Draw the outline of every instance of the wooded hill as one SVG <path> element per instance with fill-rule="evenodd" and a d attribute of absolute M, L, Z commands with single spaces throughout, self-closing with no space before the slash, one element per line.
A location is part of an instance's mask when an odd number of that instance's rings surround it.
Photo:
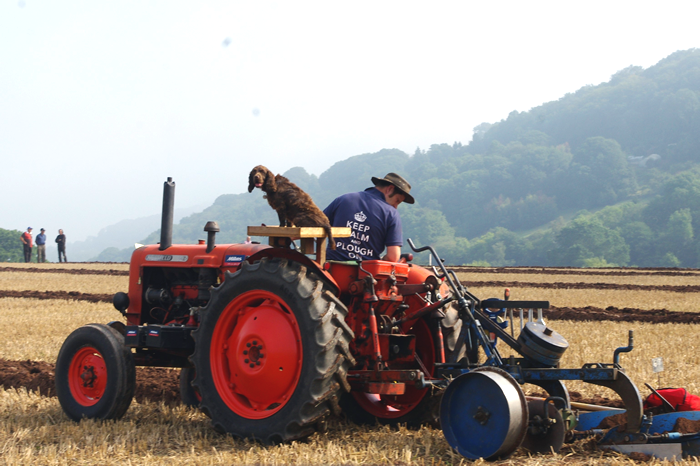
<path fill-rule="evenodd" d="M 317 178 L 301 168 L 292 169 L 283 174 L 310 194 L 322 209 L 338 195 L 372 186 L 369 178 L 395 171 L 411 181 L 416 204 L 400 206 L 405 238 L 412 238 L 417 245 L 434 245 L 448 264 L 572 266 L 700 266 L 700 48 L 676 52 L 648 69 L 629 67 L 613 75 L 609 82 L 583 88 L 523 113 L 513 112 L 503 121 L 476 126 L 471 143 L 437 144 L 409 155 L 397 149 L 385 149 L 376 153 L 358 155 L 337 163 Z M 205 236 L 203 228 L 207 220 L 217 220 L 221 228 L 217 242 L 240 242 L 246 237 L 246 225 L 276 224 L 276 216 L 257 189 L 252 193 L 221 195 L 209 209 L 182 219 L 174 229 L 174 242 L 192 243 Z M 99 260 L 128 260 L 130 250 L 104 250 Z M 158 242 L 160 233 L 154 231 L 143 243 Z M 240 173 L 246 178 L 251 165 Z"/>

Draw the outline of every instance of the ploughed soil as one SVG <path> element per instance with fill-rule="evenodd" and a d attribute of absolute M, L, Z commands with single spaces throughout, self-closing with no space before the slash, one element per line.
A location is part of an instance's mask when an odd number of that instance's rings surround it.
<path fill-rule="evenodd" d="M 690 292 L 700 292 L 700 286 L 694 285 L 646 285 L 624 284 L 604 283 L 568 282 L 548 282 L 544 283 L 540 282 L 502 281 L 477 281 L 471 280 L 462 283 L 470 287 L 497 287 L 520 288 L 566 289 L 617 290 L 644 291 L 664 291 L 685 293 Z"/>
<path fill-rule="evenodd" d="M 26 361 L 15 361 L 0 359 L 0 385 L 6 389 L 13 388 L 25 388 L 31 391 L 36 391 L 45 396 L 55 396 L 54 373 L 55 365 L 47 362 L 24 360 Z M 139 402 L 147 400 L 173 405 L 181 403 L 179 391 L 179 369 L 173 369 L 146 367 L 136 367 L 136 387 L 134 399 Z M 577 392 L 571 392 L 570 396 L 572 401 L 611 407 L 623 407 L 621 400 L 613 399 L 597 396 L 590 398 L 584 398 Z M 536 396 L 546 396 L 537 392 Z"/>
<path fill-rule="evenodd" d="M 128 276 L 129 272 L 128 271 L 112 269 L 104 270 L 80 269 L 43 268 L 39 267 L 17 268 L 19 267 L 0 267 L 0 272 L 22 272 L 45 273 L 75 274 L 82 275 L 105 275 L 124 276 Z"/>
<path fill-rule="evenodd" d="M 47 362 L 24 360 L 26 361 L 15 361 L 0 359 L 0 384 L 6 388 L 25 388 L 32 391 L 37 391 L 44 396 L 55 396 L 54 372 L 55 365 Z M 180 403 L 179 384 L 180 369 L 153 368 L 149 367 L 137 367 L 135 399 L 140 402 L 147 399 L 158 402 L 162 401 L 170 405 Z"/>
<path fill-rule="evenodd" d="M 113 294 L 101 294 L 85 293 L 74 291 L 46 291 L 26 290 L 22 291 L 4 290 L 0 290 L 0 298 L 15 298 L 38 299 L 54 299 L 73 300 L 86 301 L 96 303 L 104 302 L 105 303 L 111 303 L 113 298 Z"/>
<path fill-rule="evenodd" d="M 556 269 L 534 266 L 501 267 L 447 266 L 457 273 L 487 273 L 491 274 L 498 273 L 517 274 L 562 275 L 585 275 L 618 276 L 655 275 L 664 276 L 698 276 L 700 272 L 696 269 L 668 268 L 616 268 L 612 270 L 592 270 L 584 268 L 566 267 L 554 268 Z M 127 276 L 129 271 L 112 269 L 93 270 L 89 269 L 71 269 L 32 267 L 25 268 L 9 267 L 0 267 L 0 272 L 11 272 L 15 271 L 43 273 L 83 274 L 94 275 L 112 275 Z"/>
<path fill-rule="evenodd" d="M 628 276 L 632 277 L 642 275 L 675 276 L 698 276 L 700 271 L 696 269 L 670 268 L 617 268 L 610 270 L 593 270 L 585 268 L 567 267 L 551 268 L 535 266 L 500 267 L 449 266 L 448 269 L 452 269 L 457 273 L 486 273 L 495 274 L 499 273 L 512 274 L 564 275 L 588 275 L 611 276 Z"/>
<path fill-rule="evenodd" d="M 580 307 L 557 307 L 553 306 L 543 311 L 545 318 L 557 320 L 593 321 L 639 322 L 660 323 L 680 323 L 695 324 L 700 323 L 700 313 L 673 312 L 666 309 L 653 309 L 619 308 L 611 306 L 604 309 L 592 306 Z M 16 291 L 0 290 L 0 297 L 44 299 L 62 299 L 87 301 L 97 303 L 111 303 L 113 296 L 109 294 L 94 294 L 69 291 Z"/>
<path fill-rule="evenodd" d="M 564 307 L 551 307 L 543 312 L 546 318 L 557 320 L 637 322 L 664 323 L 682 323 L 695 324 L 700 323 L 700 314 L 673 312 L 666 309 L 645 309 L 585 306 L 576 308 Z M 37 361 L 13 361 L 0 359 L 0 384 L 6 388 L 24 388 L 49 396 L 55 396 L 54 375 L 54 364 Z M 628 276 L 643 275 L 691 276 L 699 273 L 690 269 L 618 269 L 609 271 L 572 268 L 549 269 L 538 267 L 485 268 L 477 267 L 450 267 L 457 272 L 474 273 L 494 273 L 523 274 Z M 140 402 L 148 400 L 170 404 L 180 404 L 179 385 L 179 369 L 138 367 L 135 399 Z M 699 286 L 641 285 L 598 283 L 539 283 L 495 281 L 468 281 L 468 286 L 531 287 L 557 289 L 577 289 L 662 290 L 678 292 L 700 292 Z M 111 304 L 113 295 L 109 294 L 95 294 L 70 291 L 16 291 L 0 290 L 0 297 L 76 300 Z M 120 270 L 60 269 L 0 267 L 0 272 L 15 271 L 43 273 L 58 273 L 126 276 L 129 272 Z M 622 408 L 621 401 L 599 397 L 585 399 L 575 392 L 571 392 L 572 401 Z"/>

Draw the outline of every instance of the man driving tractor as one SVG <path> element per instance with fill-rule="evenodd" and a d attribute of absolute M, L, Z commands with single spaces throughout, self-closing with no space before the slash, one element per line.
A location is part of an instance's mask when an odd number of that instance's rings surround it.
<path fill-rule="evenodd" d="M 374 186 L 360 192 L 345 194 L 335 199 L 324 211 L 333 227 L 348 227 L 352 229 L 350 238 L 335 238 L 336 250 L 328 248 L 326 256 L 328 260 L 342 261 L 355 260 L 374 260 L 381 259 L 395 262 L 399 261 L 403 242 L 401 221 L 397 208 L 402 201 L 412 205 L 416 201 L 410 194 L 411 186 L 404 178 L 395 173 L 389 173 L 383 178 L 371 177 Z M 379 257 L 386 247 L 387 252 L 384 258 Z"/>

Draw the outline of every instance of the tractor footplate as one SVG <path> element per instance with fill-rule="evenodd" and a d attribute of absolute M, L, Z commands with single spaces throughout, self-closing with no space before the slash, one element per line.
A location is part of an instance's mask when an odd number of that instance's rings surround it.
<path fill-rule="evenodd" d="M 372 382 L 368 382 L 364 384 L 365 386 L 365 392 L 368 393 L 386 395 L 403 395 L 405 392 L 406 384 L 400 382 L 384 383 Z"/>
<path fill-rule="evenodd" d="M 386 370 L 384 371 L 349 371 L 347 379 L 354 391 L 361 391 L 367 393 L 387 395 L 404 395 L 406 388 L 406 384 L 415 384 L 420 382 L 423 377 L 423 372 L 416 370 Z"/>

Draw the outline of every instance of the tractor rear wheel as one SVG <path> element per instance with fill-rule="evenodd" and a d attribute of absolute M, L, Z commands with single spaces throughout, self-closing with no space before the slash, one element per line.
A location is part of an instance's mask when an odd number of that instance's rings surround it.
<path fill-rule="evenodd" d="M 440 403 L 443 391 L 430 388 L 420 389 L 407 385 L 404 395 L 379 395 L 353 391 L 342 398 L 342 406 L 347 418 L 357 424 L 373 424 L 377 422 L 390 425 L 405 424 L 410 427 L 418 427 L 423 424 L 439 425 L 439 415 Z M 406 333 L 416 335 L 416 354 L 420 361 L 415 368 L 424 372 L 427 379 L 435 374 L 434 364 L 437 360 L 437 352 L 435 342 L 435 325 L 429 317 L 418 320 Z M 462 322 L 458 317 L 456 307 L 449 306 L 444 309 L 446 316 L 443 320 L 443 340 L 447 359 L 454 353 Z M 458 360 L 467 355 L 463 346 L 458 354 Z"/>
<path fill-rule="evenodd" d="M 240 270 L 233 274 L 227 273 L 224 282 L 212 292 L 211 299 L 200 315 L 200 327 L 192 334 L 196 343 L 195 351 L 191 357 L 196 373 L 193 384 L 201 396 L 200 409 L 210 416 L 215 429 L 240 438 L 252 438 L 271 444 L 302 438 L 312 434 L 332 410 L 338 411 L 338 390 L 350 387 L 345 380 L 347 369 L 355 363 L 348 349 L 353 333 L 344 321 L 348 310 L 329 289 L 322 279 L 302 265 L 285 259 L 265 258 L 253 264 L 243 263 Z"/>
<path fill-rule="evenodd" d="M 201 401 L 201 397 L 197 391 L 191 386 L 195 376 L 195 369 L 190 367 L 181 368 L 179 379 L 180 396 L 183 404 L 189 407 L 198 408 Z"/>
<path fill-rule="evenodd" d="M 71 419 L 78 421 L 83 418 L 96 419 L 119 419 L 125 414 L 134 396 L 136 372 L 134 360 L 130 349 L 124 345 L 124 336 L 111 327 L 101 324 L 90 324 L 74 330 L 64 342 L 58 356 L 55 369 L 56 394 L 64 411 Z"/>
<path fill-rule="evenodd" d="M 405 424 L 411 427 L 417 427 L 425 423 L 435 422 L 439 415 L 440 398 L 433 395 L 431 388 L 418 389 L 407 383 L 405 393 L 401 395 L 381 395 L 354 391 L 344 396 L 342 402 L 343 411 L 348 419 L 357 424 L 373 424 L 377 422 L 390 425 Z M 421 363 L 416 362 L 416 369 L 428 372 L 425 377 L 430 377 L 434 372 L 434 365 L 436 353 L 433 337 L 427 319 L 419 319 L 407 333 L 416 335 L 416 356 L 420 359 Z"/>

